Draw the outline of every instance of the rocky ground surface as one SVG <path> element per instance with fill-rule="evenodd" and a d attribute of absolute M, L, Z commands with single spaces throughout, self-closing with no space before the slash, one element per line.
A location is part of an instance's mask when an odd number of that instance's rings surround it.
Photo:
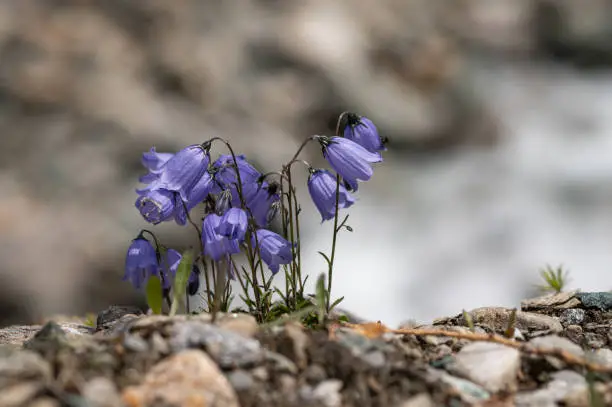
<path fill-rule="evenodd" d="M 262 327 L 248 314 L 224 314 L 213 324 L 207 314 L 175 317 L 144 315 L 138 308 L 112 307 L 98 315 L 96 327 L 87 326 L 81 321 L 57 319 L 40 326 L 10 326 L 0 330 L 0 407 L 11 407 L 28 405 L 40 407 L 69 406 L 382 406 L 420 407 L 437 406 L 612 406 L 612 293 L 569 292 L 524 301 L 519 311 L 494 307 L 480 308 L 452 317 L 436 320 L 433 325 L 415 327 L 422 330 L 443 330 L 466 337 L 477 334 L 508 336 L 508 326 L 515 347 L 489 341 L 475 341 L 463 338 L 425 335 L 410 335 L 370 328 L 377 325 L 330 326 L 328 330 L 310 331 L 293 322 Z M 407 324 L 406 329 L 415 329 L 414 325 Z"/>

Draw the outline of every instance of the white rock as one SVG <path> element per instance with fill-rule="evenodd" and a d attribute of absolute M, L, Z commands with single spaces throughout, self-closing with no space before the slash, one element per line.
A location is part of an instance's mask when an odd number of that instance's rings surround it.
<path fill-rule="evenodd" d="M 470 380 L 482 386 L 487 390 L 494 393 L 504 390 L 511 390 L 517 387 L 517 374 L 520 367 L 520 352 L 516 349 L 495 343 L 481 342 L 475 342 L 467 345 L 456 355 L 456 368 L 458 372 Z"/>

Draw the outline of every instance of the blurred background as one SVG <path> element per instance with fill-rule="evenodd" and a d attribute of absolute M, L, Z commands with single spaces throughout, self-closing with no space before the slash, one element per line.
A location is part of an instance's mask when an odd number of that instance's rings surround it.
<path fill-rule="evenodd" d="M 349 222 L 356 231 L 341 234 L 333 294 L 346 297 L 343 307 L 364 317 L 393 325 L 410 318 L 422 321 L 484 305 L 516 306 L 522 298 L 534 294 L 541 266 L 563 264 L 571 273 L 570 289 L 609 290 L 612 286 L 612 0 L 364 0 L 356 1 L 200 0 L 4 0 L 0 6 L 0 324 L 36 322 L 48 314 L 97 312 L 111 304 L 143 304 L 143 297 L 121 279 L 127 246 L 145 224 L 134 205 L 141 154 L 153 145 L 160 151 L 174 151 L 217 135 L 226 138 L 263 170 L 278 169 L 309 134 L 332 134 L 338 114 L 347 109 L 371 118 L 391 143 L 371 182 L 362 185 Z M 329 251 L 331 234 L 305 196 L 303 235 L 305 263 L 313 279 L 326 267 L 316 250 Z M 195 243 L 195 232 L 169 223 L 155 228 L 167 245 L 181 247 Z M 303 157 L 324 166 L 317 146 L 307 148 Z"/>

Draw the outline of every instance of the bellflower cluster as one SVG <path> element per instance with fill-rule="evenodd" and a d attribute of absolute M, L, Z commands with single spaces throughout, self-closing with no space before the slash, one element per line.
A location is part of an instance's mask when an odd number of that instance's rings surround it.
<path fill-rule="evenodd" d="M 280 295 L 287 310 L 297 310 L 304 302 L 304 281 L 301 272 L 298 218 L 301 212 L 291 175 L 291 165 L 301 162 L 307 165 L 309 173 L 307 187 L 311 198 L 323 221 L 334 219 L 335 225 L 331 256 L 325 256 L 329 269 L 326 299 L 328 312 L 330 308 L 331 277 L 334 260 L 336 235 L 342 227 L 351 230 L 345 223 L 348 215 L 338 227 L 338 211 L 352 206 L 357 201 L 353 195 L 358 189 L 359 183 L 370 180 L 373 174 L 372 164 L 381 162 L 385 146 L 372 120 L 352 113 L 345 113 L 340 116 L 336 136 L 312 136 L 305 141 L 292 160 L 283 166 L 280 172 L 262 173 L 251 164 L 244 155 L 236 155 L 226 140 L 216 138 L 186 147 L 176 153 L 157 152 L 155 147 L 142 154 L 141 161 L 148 172 L 138 179 L 144 186 L 138 189 L 135 205 L 146 222 L 153 224 L 174 220 L 179 225 L 191 224 L 197 231 L 200 239 L 195 257 L 162 246 L 152 232 L 144 229 L 130 246 L 126 258 L 125 277 L 137 288 L 142 288 L 154 276 L 161 280 L 164 296 L 178 287 L 188 295 L 195 295 L 203 290 L 207 297 L 208 310 L 214 312 L 218 306 L 227 307 L 232 296 L 226 277 L 236 279 L 243 291 L 242 299 L 261 322 L 271 315 L 272 277 L 283 268 L 287 280 L 286 293 Z M 298 157 L 304 146 L 313 139 L 319 142 L 324 157 L 333 171 L 312 167 Z M 231 154 L 221 154 L 213 162 L 209 153 L 214 142 L 225 144 Z M 190 211 L 201 204 L 205 207 L 204 215 L 195 222 Z M 245 254 L 248 267 L 235 267 L 239 254 Z M 176 302 L 180 297 L 175 294 L 170 313 L 176 312 Z M 143 236 L 145 232 L 152 236 L 156 247 Z M 263 265 L 270 270 L 271 276 L 266 278 Z"/>

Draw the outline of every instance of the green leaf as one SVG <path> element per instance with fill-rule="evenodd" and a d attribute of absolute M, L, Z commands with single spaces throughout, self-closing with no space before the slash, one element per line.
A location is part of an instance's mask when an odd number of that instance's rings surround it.
<path fill-rule="evenodd" d="M 317 280 L 316 285 L 315 297 L 316 303 L 319 308 L 325 308 L 326 304 L 325 278 L 325 274 L 321 273 Z"/>
<path fill-rule="evenodd" d="M 192 270 L 193 262 L 193 255 L 192 250 L 188 249 L 183 252 L 181 261 L 176 272 L 173 289 L 173 299 L 171 307 L 170 314 L 172 316 L 176 314 L 179 305 L 186 292 L 189 277 Z"/>
<path fill-rule="evenodd" d="M 161 282 L 159 278 L 155 276 L 151 276 L 148 280 L 145 291 L 146 293 L 146 300 L 149 307 L 153 313 L 158 315 L 162 313 L 163 294 L 162 290 L 162 286 Z"/>
<path fill-rule="evenodd" d="M 344 296 L 341 297 L 337 299 L 332 303 L 330 307 L 330 311 L 334 309 L 334 307 L 338 305 L 338 304 L 344 300 Z"/>
<path fill-rule="evenodd" d="M 328 256 L 324 253 L 320 251 L 317 252 L 326 260 L 326 261 L 328 265 L 328 268 L 331 263 L 331 261 Z"/>

